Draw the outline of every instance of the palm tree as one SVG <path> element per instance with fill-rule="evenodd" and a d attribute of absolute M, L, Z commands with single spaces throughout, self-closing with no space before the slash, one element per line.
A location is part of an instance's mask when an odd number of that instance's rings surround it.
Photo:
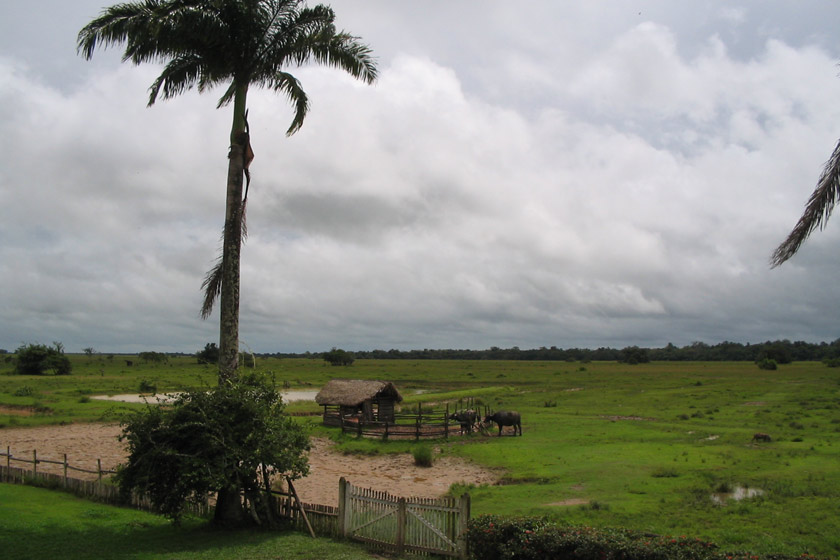
<path fill-rule="evenodd" d="M 89 60 L 97 47 L 126 44 L 123 61 L 164 63 L 163 71 L 150 87 L 149 107 L 160 97 L 172 98 L 196 86 L 200 93 L 219 85 L 226 86 L 216 108 L 233 103 L 222 255 L 204 280 L 205 298 L 201 316 L 209 316 L 216 298 L 220 296 L 219 383 L 234 379 L 238 369 L 240 261 L 241 244 L 245 234 L 245 210 L 250 179 L 248 167 L 253 158 L 247 122 L 247 94 L 251 86 L 265 87 L 286 95 L 296 111 L 286 134 L 294 134 L 302 125 L 309 108 L 308 98 L 297 79 L 285 70 L 290 66 L 300 66 L 311 61 L 339 68 L 368 83 L 376 81 L 377 69 L 370 49 L 357 38 L 335 28 L 333 9 L 323 5 L 307 7 L 302 0 L 143 0 L 110 6 L 79 32 L 76 50 Z"/>
<path fill-rule="evenodd" d="M 792 257 L 814 230 L 818 227 L 823 228 L 827 222 L 835 205 L 840 199 L 840 140 L 832 153 L 832 155 L 826 164 L 815 189 L 809 199 L 803 214 L 788 237 L 774 252 L 771 257 L 771 267 L 777 267 Z"/>

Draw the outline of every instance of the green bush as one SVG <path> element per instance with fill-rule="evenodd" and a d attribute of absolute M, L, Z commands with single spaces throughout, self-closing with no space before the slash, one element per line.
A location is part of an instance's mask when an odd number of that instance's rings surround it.
<path fill-rule="evenodd" d="M 156 384 L 146 379 L 140 380 L 139 389 L 139 393 L 149 393 L 156 394 L 157 391 Z"/>
<path fill-rule="evenodd" d="M 661 536 L 621 529 L 561 526 L 544 518 L 525 517 L 519 518 L 507 518 L 496 516 L 481 516 L 470 520 L 466 537 L 471 558 L 478 560 L 536 560 L 570 558 L 577 560 L 757 560 L 761 557 L 742 552 L 721 552 L 716 544 L 696 538 Z M 792 560 L 799 557 L 779 555 L 767 555 L 766 560 Z"/>
<path fill-rule="evenodd" d="M 72 370 L 71 362 L 64 354 L 61 344 L 57 342 L 55 348 L 40 344 L 23 345 L 16 350 L 16 362 L 15 373 L 23 375 L 43 375 L 49 373 L 56 375 L 69 375 Z"/>
<path fill-rule="evenodd" d="M 33 396 L 37 393 L 33 388 L 27 385 L 28 386 L 23 386 L 17 389 L 13 392 L 13 396 L 20 397 L 26 397 Z"/>
<path fill-rule="evenodd" d="M 765 358 L 757 362 L 758 368 L 764 370 L 777 370 L 777 363 L 775 359 Z"/>
<path fill-rule="evenodd" d="M 433 463 L 433 451 L 431 447 L 425 444 L 421 444 L 413 447 L 412 450 L 412 454 L 414 458 L 415 465 L 425 467 L 431 467 Z"/>

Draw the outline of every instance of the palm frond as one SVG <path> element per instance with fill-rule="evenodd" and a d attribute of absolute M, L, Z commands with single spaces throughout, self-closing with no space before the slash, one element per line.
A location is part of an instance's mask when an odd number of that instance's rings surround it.
<path fill-rule="evenodd" d="M 198 56 L 187 54 L 173 59 L 165 66 L 162 72 L 149 88 L 150 94 L 148 105 L 152 106 L 163 88 L 163 98 L 168 99 L 176 96 L 193 87 L 203 76 L 202 62 Z"/>
<path fill-rule="evenodd" d="M 815 229 L 824 227 L 828 220 L 836 203 L 840 200 L 840 140 L 827 162 L 815 188 L 806 205 L 805 211 L 787 238 L 773 253 L 771 257 L 771 267 L 775 268 L 794 256 Z"/>
<path fill-rule="evenodd" d="M 211 314 L 216 300 L 219 296 L 221 292 L 223 273 L 223 255 L 220 255 L 215 265 L 207 274 L 202 284 L 202 289 L 204 292 L 204 299 L 200 314 L 202 318 L 206 320 Z"/>
<path fill-rule="evenodd" d="M 309 103 L 308 98 L 299 81 L 292 75 L 286 72 L 277 72 L 269 81 L 268 85 L 276 91 L 285 93 L 289 100 L 295 107 L 295 115 L 291 124 L 286 132 L 287 136 L 291 136 L 301 128 L 309 108 Z"/>

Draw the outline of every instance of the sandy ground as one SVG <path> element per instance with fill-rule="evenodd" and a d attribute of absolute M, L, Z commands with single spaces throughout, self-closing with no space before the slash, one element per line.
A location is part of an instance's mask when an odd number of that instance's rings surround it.
<path fill-rule="evenodd" d="M 342 476 L 356 486 L 374 488 L 399 496 L 439 497 L 446 493 L 452 483 L 493 484 L 499 479 L 498 473 L 454 457 L 439 457 L 430 468 L 416 467 L 410 454 L 364 457 L 343 454 L 333 451 L 329 440 L 314 438 L 310 455 L 310 475 L 294 483 L 302 502 L 337 505 L 339 480 Z M 0 428 L 0 452 L 5 453 L 8 447 L 13 457 L 32 461 L 34 449 L 39 459 L 61 461 L 66 453 L 69 465 L 90 470 L 97 470 L 97 459 L 101 460 L 103 470 L 112 470 L 126 458 L 125 446 L 116 439 L 121 430 L 118 425 L 88 424 L 27 428 Z M 38 471 L 62 473 L 61 465 L 39 464 Z M 71 471 L 70 476 L 95 479 L 95 475 Z M 30 469 L 32 465 L 12 460 L 11 466 Z M 2 464 L 6 465 L 6 457 L 0 457 Z"/>

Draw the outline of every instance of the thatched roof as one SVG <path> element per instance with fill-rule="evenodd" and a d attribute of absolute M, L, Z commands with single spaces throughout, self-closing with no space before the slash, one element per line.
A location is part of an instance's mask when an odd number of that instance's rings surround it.
<path fill-rule="evenodd" d="M 361 380 L 335 379 L 328 382 L 317 395 L 315 399 L 318 404 L 325 405 L 357 406 L 369 399 L 380 397 L 391 397 L 397 402 L 402 402 L 402 397 L 392 383 L 372 380 Z"/>

